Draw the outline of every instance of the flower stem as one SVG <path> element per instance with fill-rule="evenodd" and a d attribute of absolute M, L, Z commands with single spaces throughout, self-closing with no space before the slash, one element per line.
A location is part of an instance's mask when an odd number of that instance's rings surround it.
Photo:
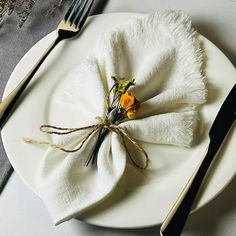
<path fill-rule="evenodd" d="M 90 156 L 86 164 L 87 167 L 91 161 L 91 164 L 95 164 L 94 163 L 97 158 L 98 153 L 102 143 L 109 132 L 109 129 L 105 128 L 102 128 L 99 132 L 97 142 L 93 150 L 93 151 Z"/>
<path fill-rule="evenodd" d="M 107 128 L 101 128 L 99 132 L 96 144 L 92 152 L 87 161 L 86 166 L 88 166 L 90 162 L 93 164 L 97 158 L 98 153 L 100 149 L 102 143 L 109 132 L 109 129 Z M 109 119 L 112 124 L 114 124 L 118 121 L 122 119 L 123 115 L 123 112 L 119 109 L 115 109 L 114 114 L 109 114 L 111 115 L 110 119 Z"/>

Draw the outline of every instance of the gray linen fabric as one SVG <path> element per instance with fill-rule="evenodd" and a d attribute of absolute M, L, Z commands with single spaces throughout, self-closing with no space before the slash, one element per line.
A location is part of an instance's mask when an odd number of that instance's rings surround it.
<path fill-rule="evenodd" d="M 63 5 L 55 10 L 52 14 L 48 15 L 47 12 L 57 0 L 49 0 L 45 1 L 41 0 L 37 0 L 32 12 L 28 19 L 24 25 L 21 29 L 17 29 L 18 18 L 14 14 L 5 20 L 3 24 L 0 27 L 0 94 L 2 95 L 6 84 L 9 78 L 11 73 L 15 67 L 18 62 L 30 48 L 42 38 L 55 29 L 58 23 L 71 3 L 71 0 L 64 0 Z M 9 177 L 12 172 L 12 168 L 9 162 L 3 147 L 2 142 L 0 142 L 0 194 L 3 189 Z M 91 11 L 91 14 L 96 14 L 101 13 L 106 4 L 107 0 L 96 0 L 94 5 Z"/>

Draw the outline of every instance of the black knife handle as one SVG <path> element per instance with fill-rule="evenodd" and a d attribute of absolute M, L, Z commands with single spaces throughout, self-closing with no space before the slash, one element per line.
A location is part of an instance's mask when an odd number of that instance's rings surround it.
<path fill-rule="evenodd" d="M 197 193 L 213 159 L 215 153 L 215 149 L 211 149 L 211 145 L 210 144 L 207 154 L 201 163 L 201 164 L 196 170 L 186 185 L 167 217 L 163 223 L 160 231 L 162 236 L 176 236 L 180 235 L 184 226 L 191 209 L 191 208 L 196 197 Z"/>
<path fill-rule="evenodd" d="M 209 134 L 210 138 L 210 143 L 206 154 L 184 188 L 179 197 L 172 208 L 161 226 L 160 234 L 164 236 L 179 236 L 181 233 L 199 189 L 210 166 L 214 157 L 218 150 L 225 137 L 233 123 L 236 117 L 236 85 L 234 85 L 229 94 L 222 105 L 214 121 Z"/>

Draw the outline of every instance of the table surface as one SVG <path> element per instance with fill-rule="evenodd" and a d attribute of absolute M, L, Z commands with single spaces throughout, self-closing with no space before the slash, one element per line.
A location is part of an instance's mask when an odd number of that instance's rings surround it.
<path fill-rule="evenodd" d="M 53 226 L 51 219 L 42 201 L 33 193 L 27 188 L 17 174 L 14 172 L 0 197 L 0 234 L 4 236 L 29 236 L 27 235 L 62 236 L 67 235 L 74 236 L 82 235 L 86 236 L 95 235 L 111 236 L 122 235 L 158 235 L 159 230 L 159 226 L 142 229 L 123 230 L 117 229 L 111 229 L 93 226 L 77 220 L 72 220 L 57 226 Z M 195 1 L 181 0 L 168 0 L 164 1 L 158 0 L 97 0 L 93 13 L 126 12 L 138 12 L 143 13 L 152 12 L 161 9 L 181 9 L 186 11 L 191 17 L 194 25 L 198 32 L 205 36 L 220 48 L 236 67 L 236 46 L 235 42 L 236 36 L 236 0 L 210 0 L 206 1 L 202 0 Z M 0 28 L 0 67 L 1 71 L 0 78 L 1 79 L 0 90 L 1 94 L 12 71 L 21 58 L 35 43 L 54 29 L 61 16 L 70 2 L 66 1 L 62 8 L 57 9 L 52 15 L 45 17 L 46 9 L 52 4 L 52 0 L 47 1 L 40 5 L 40 0 L 38 0 L 32 14 L 22 29 L 18 31 L 16 29 L 16 17 L 9 18 Z M 236 178 L 234 178 L 224 191 L 206 206 L 190 216 L 182 235 L 185 236 L 232 236 L 236 235 L 236 202 L 235 200 Z M 5 154 L 1 143 L 0 146 L 0 154 L 3 158 Z"/>

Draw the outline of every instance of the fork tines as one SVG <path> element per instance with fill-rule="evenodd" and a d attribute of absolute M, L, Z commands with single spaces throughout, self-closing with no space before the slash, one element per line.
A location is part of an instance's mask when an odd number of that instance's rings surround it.
<path fill-rule="evenodd" d="M 74 24 L 76 28 L 81 28 L 85 22 L 94 1 L 95 0 L 73 0 L 73 1 L 64 18 L 65 22 L 69 22 L 71 25 Z"/>

